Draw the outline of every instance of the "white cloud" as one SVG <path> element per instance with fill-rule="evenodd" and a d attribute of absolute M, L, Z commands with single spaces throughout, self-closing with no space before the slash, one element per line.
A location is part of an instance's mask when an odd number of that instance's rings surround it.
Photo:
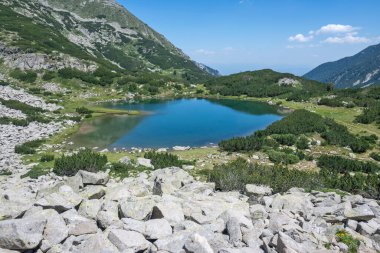
<path fill-rule="evenodd" d="M 213 55 L 217 52 L 211 50 L 201 49 L 197 49 L 199 50 L 195 50 L 196 55 L 197 54 L 209 56 L 209 55 Z"/>
<path fill-rule="evenodd" d="M 352 34 L 348 34 L 342 37 L 329 37 L 323 41 L 324 43 L 337 44 L 346 44 L 363 43 L 367 43 L 371 42 L 371 40 L 365 37 L 362 37 L 356 36 Z"/>
<path fill-rule="evenodd" d="M 341 44 L 367 43 L 374 41 L 366 37 L 360 36 L 359 33 L 360 28 L 351 25 L 333 24 L 328 24 L 323 26 L 316 30 L 309 31 L 308 35 L 298 34 L 294 36 L 289 37 L 288 41 L 301 43 L 305 44 L 315 39 L 319 38 L 320 43 Z"/>
<path fill-rule="evenodd" d="M 315 33 L 320 34 L 337 33 L 350 33 L 358 29 L 350 25 L 333 24 L 329 24 L 324 26 L 323 26 Z"/>
<path fill-rule="evenodd" d="M 300 42 L 302 43 L 311 41 L 314 37 L 315 36 L 310 35 L 312 36 L 306 36 L 302 34 L 297 34 L 297 35 L 289 37 L 289 39 L 288 40 L 292 42 Z"/>

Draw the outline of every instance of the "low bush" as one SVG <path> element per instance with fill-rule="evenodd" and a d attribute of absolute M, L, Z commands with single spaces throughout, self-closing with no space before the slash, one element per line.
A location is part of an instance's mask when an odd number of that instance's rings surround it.
<path fill-rule="evenodd" d="M 317 165 L 321 168 L 327 169 L 339 173 L 356 172 L 371 173 L 375 173 L 380 172 L 380 166 L 377 164 L 373 162 L 367 162 L 350 159 L 340 156 L 335 156 L 323 155 L 318 158 L 318 160 Z"/>
<path fill-rule="evenodd" d="M 78 152 L 78 153 L 68 156 L 63 155 L 62 157 L 55 160 L 54 168 L 53 172 L 60 176 L 74 176 L 79 170 L 83 170 L 91 172 L 97 172 L 103 170 L 107 162 L 107 155 L 102 155 L 89 149 L 85 149 Z"/>
<path fill-rule="evenodd" d="M 38 166 L 35 166 L 30 170 L 26 173 L 21 176 L 21 178 L 25 178 L 28 177 L 32 179 L 36 179 L 40 177 L 41 176 L 48 174 L 50 171 L 50 169 L 45 168 L 41 166 L 37 165 Z"/>
<path fill-rule="evenodd" d="M 36 152 L 36 148 L 40 147 L 45 141 L 46 140 L 34 140 L 32 141 L 26 142 L 20 145 L 17 145 L 15 148 L 15 153 L 20 154 L 35 154 Z"/>
<path fill-rule="evenodd" d="M 93 113 L 93 111 L 85 107 L 78 107 L 80 108 L 76 108 L 76 112 L 82 115 L 88 115 Z"/>
<path fill-rule="evenodd" d="M 7 117 L 0 117 L 0 124 L 6 125 L 11 124 L 15 125 L 16 126 L 21 126 L 23 127 L 28 126 L 29 122 L 27 120 L 23 119 L 18 119 Z"/>
<path fill-rule="evenodd" d="M 40 161 L 41 162 L 48 162 L 53 161 L 55 157 L 53 156 L 55 155 L 49 154 L 45 154 L 41 156 Z"/>
<path fill-rule="evenodd" d="M 376 153 L 372 152 L 370 155 L 371 158 L 375 160 L 380 162 L 380 153 Z"/>
<path fill-rule="evenodd" d="M 150 159 L 152 164 L 155 168 L 156 169 L 160 169 L 170 167 L 182 167 L 182 165 L 188 165 L 193 164 L 192 162 L 183 160 L 180 160 L 178 156 L 173 154 L 167 153 L 148 152 L 144 154 L 144 158 L 149 159 Z"/>
<path fill-rule="evenodd" d="M 215 182 L 217 189 L 224 191 L 232 191 L 234 190 L 243 191 L 246 184 L 268 185 L 276 192 L 283 192 L 293 187 L 300 187 L 306 189 L 319 189 L 324 187 L 322 178 L 315 172 L 310 172 L 295 170 L 290 170 L 281 166 L 270 167 L 254 164 L 250 164 L 245 160 L 240 158 L 227 164 L 217 166 L 209 173 L 209 179 L 211 182 Z"/>
<path fill-rule="evenodd" d="M 299 149 L 304 150 L 309 148 L 309 142 L 308 138 L 304 137 L 306 136 L 301 136 L 296 142 L 296 147 Z"/>
<path fill-rule="evenodd" d="M 10 84 L 4 81 L 0 80 L 0 86 L 7 86 Z"/>
<path fill-rule="evenodd" d="M 10 74 L 10 76 L 21 81 L 29 83 L 33 83 L 36 81 L 37 77 L 37 76 L 36 72 L 32 71 L 22 71 L 19 69 L 14 69 Z"/>
<path fill-rule="evenodd" d="M 276 164 L 283 164 L 285 165 L 298 163 L 300 160 L 300 158 L 296 155 L 289 153 L 278 151 L 272 150 L 268 150 L 267 153 L 269 157 L 269 160 Z"/>
<path fill-rule="evenodd" d="M 272 138 L 276 140 L 279 144 L 288 146 L 292 146 L 296 143 L 297 139 L 297 137 L 293 134 L 275 134 L 271 136 L 273 137 Z"/>
<path fill-rule="evenodd" d="M 135 167 L 131 164 L 126 164 L 118 162 L 116 163 L 112 163 L 111 165 L 111 169 L 110 174 L 115 177 L 118 177 L 122 179 L 128 177 L 130 172 L 131 171 L 135 169 Z"/>

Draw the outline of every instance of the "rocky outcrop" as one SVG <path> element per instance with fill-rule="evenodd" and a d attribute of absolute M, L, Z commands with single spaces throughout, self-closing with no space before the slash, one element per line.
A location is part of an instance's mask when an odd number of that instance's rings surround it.
<path fill-rule="evenodd" d="M 29 206 L 22 205 L 15 214 L 0 222 L 0 249 L 21 251 L 34 249 L 38 252 L 199 252 L 209 253 L 242 252 L 346 252 L 348 246 L 337 240 L 336 232 L 343 229 L 360 241 L 359 252 L 375 252 L 380 250 L 379 238 L 380 234 L 380 206 L 376 200 L 366 199 L 358 195 L 348 195 L 343 197 L 335 193 L 305 192 L 301 189 L 292 189 L 285 193 L 272 195 L 271 189 L 261 186 L 247 185 L 246 189 L 250 196 L 243 195 L 237 192 L 216 192 L 213 184 L 195 181 L 188 173 L 178 168 L 168 168 L 152 172 L 149 177 L 143 173 L 134 178 L 127 178 L 120 182 L 113 180 L 91 180 L 105 177 L 104 173 L 97 174 L 80 172 L 74 177 L 69 179 L 52 176 L 44 180 L 51 182 L 51 186 L 44 189 L 38 189 Z M 94 188 L 105 189 L 104 194 L 96 194 L 89 198 L 87 192 Z M 163 182 L 169 191 L 155 191 L 157 181 Z M 82 186 L 72 188 L 66 184 L 74 179 Z M 32 180 L 28 180 L 24 184 L 31 184 Z M 6 217 L 0 212 L 0 217 Z M 330 245 L 328 250 L 324 245 Z M 7 204 L 6 198 L 2 203 Z M 8 195 L 12 195 L 9 188 Z"/>
<path fill-rule="evenodd" d="M 92 71 L 96 70 L 97 66 L 93 63 L 88 63 L 78 59 L 74 57 L 63 54 L 53 55 L 49 55 L 41 53 L 30 53 L 24 52 L 17 48 L 13 47 L 8 47 L 4 44 L 0 44 L 0 59 L 2 59 L 7 67 L 14 69 L 29 70 L 48 70 L 52 71 L 61 69 L 66 68 L 74 68 L 84 72 Z"/>
<path fill-rule="evenodd" d="M 22 89 L 15 89 L 11 87 L 7 86 L 0 86 L 0 98 L 6 100 L 16 100 L 23 103 L 27 104 L 31 106 L 40 108 L 47 111 L 53 111 L 57 110 L 62 109 L 62 107 L 54 104 L 46 103 L 42 98 L 29 94 Z"/>

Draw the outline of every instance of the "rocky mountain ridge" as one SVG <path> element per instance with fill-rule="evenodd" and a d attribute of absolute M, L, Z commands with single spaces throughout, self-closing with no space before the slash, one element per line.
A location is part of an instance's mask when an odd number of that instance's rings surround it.
<path fill-rule="evenodd" d="M 306 78 L 326 83 L 332 83 L 338 88 L 358 88 L 371 86 L 380 84 L 380 44 L 374 45 L 367 48 L 353 56 L 344 58 L 340 60 L 323 64 L 303 76 Z"/>
<path fill-rule="evenodd" d="M 122 6 L 111 0 L 83 1 L 72 1 L 34 0 L 30 1 L 20 0 L 7 0 L 2 2 L 0 33 L 2 43 L 0 57 L 4 59 L 7 66 L 11 68 L 31 69 L 35 70 L 42 69 L 54 70 L 64 68 L 76 68 L 83 71 L 93 71 L 94 65 L 108 68 L 118 71 L 124 70 L 128 71 L 169 72 L 176 70 L 191 76 L 196 80 L 208 77 L 214 72 L 209 68 L 200 67 L 201 65 L 193 61 L 179 49 L 172 44 L 161 35 L 139 20 Z"/>

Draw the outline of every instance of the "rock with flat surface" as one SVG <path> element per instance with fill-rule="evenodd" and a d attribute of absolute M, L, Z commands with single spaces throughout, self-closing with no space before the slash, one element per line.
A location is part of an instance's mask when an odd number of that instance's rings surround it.
<path fill-rule="evenodd" d="M 102 204 L 102 201 L 97 199 L 93 199 L 91 200 L 84 200 L 80 205 L 78 211 L 79 214 L 85 217 L 92 219 L 96 219 L 96 217 L 101 208 Z"/>
<path fill-rule="evenodd" d="M 351 209 L 352 208 L 346 208 L 343 215 L 349 219 L 360 221 L 367 221 L 373 219 L 371 218 L 375 218 L 375 216 L 373 212 L 370 207 L 366 204 L 363 204 Z"/>
<path fill-rule="evenodd" d="M 129 199 L 121 202 L 120 205 L 120 212 L 123 218 L 131 218 L 137 220 L 145 220 L 149 219 L 152 213 L 153 207 L 155 206 L 155 202 L 151 199 L 145 198 L 138 198 L 134 199 Z"/>
<path fill-rule="evenodd" d="M 106 173 L 105 172 L 93 173 L 86 171 L 80 171 L 78 172 L 82 177 L 82 181 L 84 185 L 106 185 L 109 180 L 109 175 Z"/>
<path fill-rule="evenodd" d="M 61 212 L 74 208 L 80 204 L 82 200 L 82 198 L 72 190 L 72 188 L 66 185 L 60 186 L 58 192 L 54 192 L 38 200 L 34 205 L 41 206 L 44 208 L 49 208 L 54 209 L 59 212 Z"/>
<path fill-rule="evenodd" d="M 172 228 L 167 220 L 163 219 L 153 219 L 145 222 L 145 227 L 144 234 L 146 238 L 152 240 L 162 238 L 168 236 L 172 234 Z"/>
<path fill-rule="evenodd" d="M 179 204 L 172 202 L 168 201 L 166 202 L 161 202 L 154 206 L 152 215 L 152 219 L 158 219 L 163 218 L 167 220 L 172 225 L 176 223 L 178 223 L 186 219 L 185 218 L 182 208 Z"/>
<path fill-rule="evenodd" d="M 212 253 L 214 252 L 207 240 L 206 238 L 196 233 L 191 236 L 190 236 L 188 241 L 186 242 L 184 247 L 187 253 Z"/>
<path fill-rule="evenodd" d="M 140 166 L 146 167 L 148 168 L 152 168 L 153 170 L 154 166 L 151 164 L 151 160 L 150 159 L 142 158 L 138 158 L 137 161 L 137 165 Z"/>
<path fill-rule="evenodd" d="M 0 221 L 0 248 L 16 250 L 24 250 L 33 249 L 37 247 L 43 238 L 43 232 L 46 224 L 46 220 L 24 218 L 26 219 L 19 219 Z"/>
<path fill-rule="evenodd" d="M 151 246 L 150 242 L 145 239 L 143 235 L 137 232 L 133 231 L 128 231 L 117 229 L 109 231 L 108 239 L 120 250 L 118 251 L 133 250 L 136 252 L 141 252 L 146 250 L 150 248 Z"/>
<path fill-rule="evenodd" d="M 245 194 L 248 196 L 267 196 L 271 195 L 273 190 L 269 187 L 267 186 L 263 186 L 251 184 L 247 184 L 245 187 Z"/>

